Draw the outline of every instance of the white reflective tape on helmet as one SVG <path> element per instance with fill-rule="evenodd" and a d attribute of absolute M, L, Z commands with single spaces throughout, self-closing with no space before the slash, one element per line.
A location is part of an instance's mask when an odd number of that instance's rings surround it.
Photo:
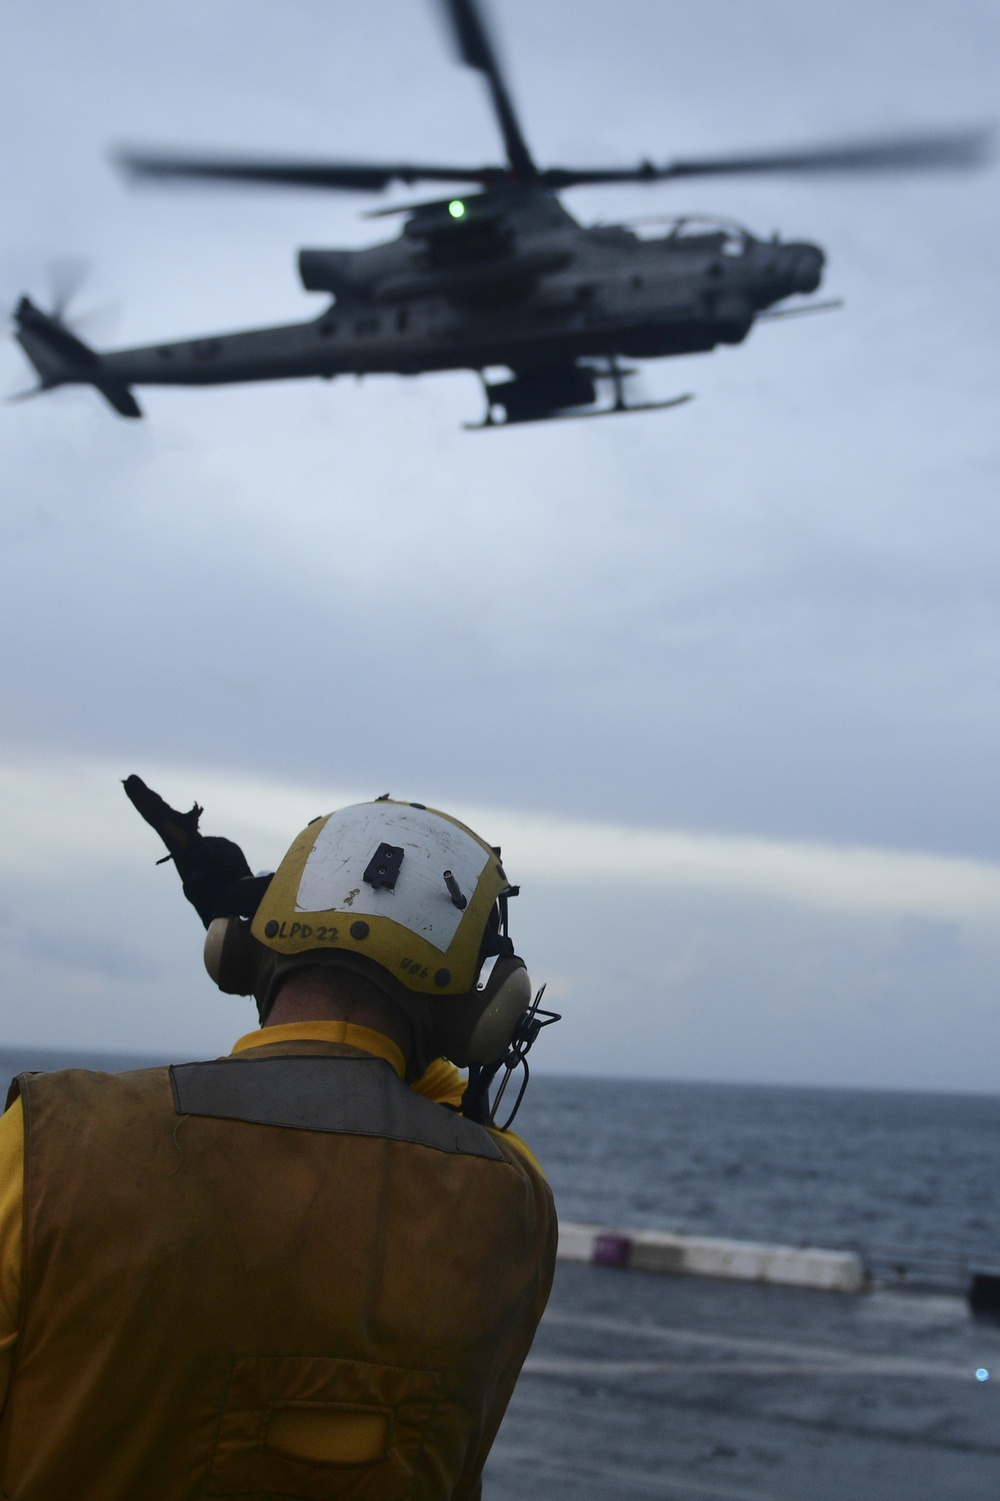
<path fill-rule="evenodd" d="M 464 993 L 474 988 L 490 925 L 495 943 L 486 952 L 510 946 L 497 932 L 501 902 L 510 885 L 496 850 L 458 820 L 422 805 L 381 799 L 342 809 L 312 823 L 293 842 L 269 884 L 252 923 L 253 936 L 264 946 L 286 957 L 322 951 L 353 955 L 378 965 L 407 990 L 442 995 Z"/>
<path fill-rule="evenodd" d="M 385 804 L 368 803 L 338 810 L 327 818 L 306 860 L 296 896 L 295 912 L 305 914 L 340 912 L 356 917 L 386 917 L 432 944 L 442 953 L 448 949 L 461 921 L 462 911 L 454 902 L 444 878 L 449 870 L 467 900 L 473 893 L 490 856 L 483 845 L 462 828 L 425 809 L 392 804 L 390 817 Z M 393 889 L 376 887 L 365 881 L 365 871 L 382 841 L 399 845 L 405 851 Z"/>

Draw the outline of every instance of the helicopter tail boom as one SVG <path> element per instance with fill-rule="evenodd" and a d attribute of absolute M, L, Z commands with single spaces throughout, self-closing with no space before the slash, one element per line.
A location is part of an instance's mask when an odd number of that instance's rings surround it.
<path fill-rule="evenodd" d="M 38 393 L 66 384 L 88 384 L 94 386 L 120 415 L 131 418 L 142 417 L 141 409 L 127 384 L 108 370 L 100 355 L 69 329 L 59 318 L 40 309 L 25 295 L 14 313 L 15 336 L 39 376 Z"/>

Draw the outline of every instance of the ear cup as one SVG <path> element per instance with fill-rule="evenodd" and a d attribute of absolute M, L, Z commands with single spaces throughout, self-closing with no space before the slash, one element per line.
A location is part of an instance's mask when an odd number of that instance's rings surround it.
<path fill-rule="evenodd" d="M 525 968 L 520 967 L 503 980 L 489 1004 L 478 1020 L 468 1044 L 468 1064 L 490 1064 L 500 1060 L 509 1047 L 518 1023 L 530 1006 L 532 998 L 532 985 Z"/>
<path fill-rule="evenodd" d="M 498 958 L 484 988 L 456 996 L 444 997 L 432 1003 L 432 1025 L 438 1051 L 461 1068 L 472 1064 L 497 1062 L 507 1050 L 519 1020 L 531 1004 L 532 988 L 523 961 L 517 956 Z"/>
<path fill-rule="evenodd" d="M 207 930 L 203 953 L 206 970 L 218 987 L 226 994 L 251 995 L 257 984 L 261 961 L 266 952 L 263 947 L 253 936 L 249 923 L 237 917 L 215 918 Z"/>

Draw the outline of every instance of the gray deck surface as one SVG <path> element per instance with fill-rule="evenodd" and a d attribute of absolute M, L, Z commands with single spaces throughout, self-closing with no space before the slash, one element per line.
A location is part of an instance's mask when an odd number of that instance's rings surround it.
<path fill-rule="evenodd" d="M 625 1271 L 562 1262 L 559 1266 L 552 1298 L 487 1468 L 484 1501 L 602 1501 L 622 1497 L 738 1501 L 993 1501 L 1000 1496 L 1000 1325 L 973 1321 L 959 1297 L 889 1291 L 854 1296 Z M 975 1380 L 979 1366 L 991 1370 L 991 1381 Z"/>

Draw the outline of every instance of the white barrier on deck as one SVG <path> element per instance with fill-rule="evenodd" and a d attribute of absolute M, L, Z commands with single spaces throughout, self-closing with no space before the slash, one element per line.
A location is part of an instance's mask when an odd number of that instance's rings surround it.
<path fill-rule="evenodd" d="M 843 1292 L 857 1292 L 867 1284 L 861 1257 L 854 1252 L 790 1247 L 645 1230 L 624 1230 L 562 1221 L 559 1227 L 558 1259 L 648 1271 L 766 1282 Z"/>

